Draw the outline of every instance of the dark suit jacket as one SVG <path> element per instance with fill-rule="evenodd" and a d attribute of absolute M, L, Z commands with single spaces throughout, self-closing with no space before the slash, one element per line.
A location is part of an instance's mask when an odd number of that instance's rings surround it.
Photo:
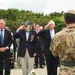
<path fill-rule="evenodd" d="M 10 31 L 5 29 L 4 33 L 4 37 L 3 46 L 4 47 L 9 47 L 9 49 L 4 52 L 2 52 L 6 55 L 10 55 L 10 51 L 10 47 L 12 43 L 12 39 L 11 32 Z M 0 43 L 0 47 L 2 47 L 1 45 Z M 1 53 L 1 52 L 0 51 L 0 53 Z"/>
<path fill-rule="evenodd" d="M 36 43 L 36 48 L 37 52 L 40 47 L 42 50 L 43 48 L 43 42 L 42 37 L 37 36 Z M 39 48 L 38 48 L 38 47 L 39 47 Z"/>
<path fill-rule="evenodd" d="M 20 31 L 15 33 L 14 36 L 14 38 L 20 38 L 20 41 L 18 51 L 18 56 L 23 57 L 25 56 L 26 48 L 28 48 L 28 50 L 30 57 L 33 57 L 34 52 L 36 52 L 35 49 L 35 42 L 36 36 L 35 38 L 36 32 L 34 30 L 30 30 L 29 33 L 29 38 L 27 42 L 26 39 L 26 33 L 24 29 L 20 30 Z M 34 34 L 34 40 L 31 40 L 31 38 Z"/>
<path fill-rule="evenodd" d="M 48 55 L 49 53 L 50 55 L 50 50 L 49 49 L 51 41 L 50 30 L 48 29 L 44 30 L 41 30 L 37 35 L 37 36 L 41 36 L 43 39 L 44 51 L 43 50 L 44 54 Z M 59 31 L 55 29 L 54 28 L 55 32 L 56 33 Z"/>

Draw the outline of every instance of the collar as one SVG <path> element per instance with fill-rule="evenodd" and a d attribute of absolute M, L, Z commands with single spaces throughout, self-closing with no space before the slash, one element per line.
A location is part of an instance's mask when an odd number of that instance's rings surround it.
<path fill-rule="evenodd" d="M 0 31 L 3 30 L 4 32 L 4 29 L 0 29 Z"/>
<path fill-rule="evenodd" d="M 54 31 L 54 29 L 51 30 L 50 28 L 50 31 Z"/>
<path fill-rule="evenodd" d="M 27 32 L 31 31 L 29 30 L 29 29 L 25 31 Z"/>

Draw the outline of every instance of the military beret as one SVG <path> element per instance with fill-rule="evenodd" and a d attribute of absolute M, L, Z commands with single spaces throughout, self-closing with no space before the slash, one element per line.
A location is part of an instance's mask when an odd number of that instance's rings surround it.
<path fill-rule="evenodd" d="M 64 13 L 66 14 L 67 13 L 75 15 L 75 10 L 69 10 Z"/>

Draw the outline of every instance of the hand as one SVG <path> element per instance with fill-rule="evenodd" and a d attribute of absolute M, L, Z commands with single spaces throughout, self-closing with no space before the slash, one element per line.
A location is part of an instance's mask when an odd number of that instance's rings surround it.
<path fill-rule="evenodd" d="M 8 49 L 6 47 L 2 47 L 1 49 L 0 47 L 0 52 L 4 52 Z"/>
<path fill-rule="evenodd" d="M 5 52 L 4 48 L 0 48 L 0 52 Z"/>
<path fill-rule="evenodd" d="M 36 56 L 37 54 L 35 52 L 33 56 Z"/>
<path fill-rule="evenodd" d="M 21 26 L 16 30 L 19 31 L 21 30 L 25 27 L 23 25 Z"/>
<path fill-rule="evenodd" d="M 43 28 L 45 29 L 49 28 L 49 24 L 48 24 Z"/>

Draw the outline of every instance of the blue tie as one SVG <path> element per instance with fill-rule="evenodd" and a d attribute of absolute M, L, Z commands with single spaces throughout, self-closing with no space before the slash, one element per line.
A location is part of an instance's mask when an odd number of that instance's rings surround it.
<path fill-rule="evenodd" d="M 2 31 L 4 30 L 1 30 L 0 41 L 1 39 L 1 44 L 3 47 L 3 35 Z"/>

